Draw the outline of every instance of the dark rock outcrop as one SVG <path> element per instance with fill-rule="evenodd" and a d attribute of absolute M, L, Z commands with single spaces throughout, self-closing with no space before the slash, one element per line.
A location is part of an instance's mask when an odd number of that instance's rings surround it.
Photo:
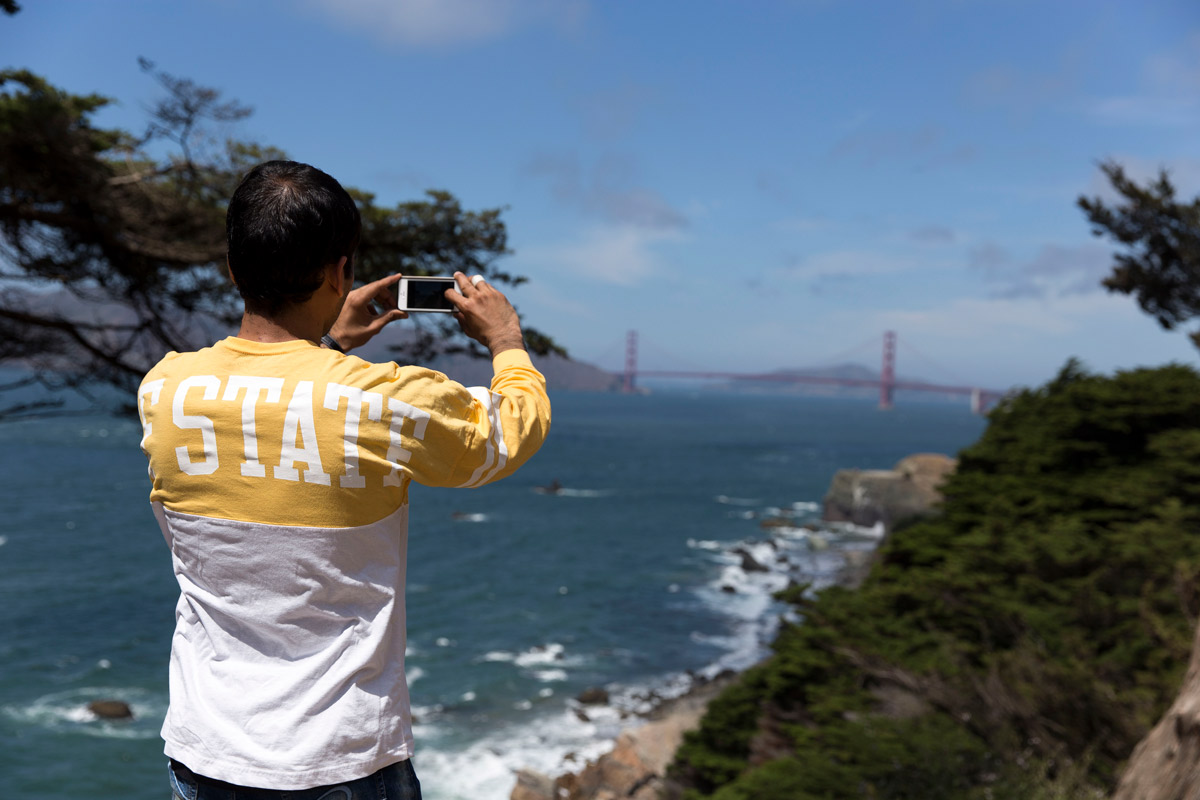
<path fill-rule="evenodd" d="M 598 687 L 592 687 L 582 691 L 575 699 L 580 703 L 586 705 L 599 705 L 606 704 L 609 700 L 609 693 L 605 689 Z"/>
<path fill-rule="evenodd" d="M 132 710 L 128 704 L 119 700 L 105 699 L 88 702 L 87 709 L 101 719 L 132 719 L 133 715 Z"/>

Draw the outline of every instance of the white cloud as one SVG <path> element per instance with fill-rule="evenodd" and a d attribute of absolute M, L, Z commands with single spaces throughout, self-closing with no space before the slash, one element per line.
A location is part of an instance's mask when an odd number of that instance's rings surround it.
<path fill-rule="evenodd" d="M 843 249 L 796 257 L 789 257 L 785 266 L 768 272 L 764 277 L 768 283 L 804 283 L 814 294 L 820 294 L 857 278 L 890 275 L 950 267 L 952 262 L 931 258 L 927 252 L 920 256 L 860 249 Z"/>
<path fill-rule="evenodd" d="M 545 270 L 564 270 L 595 282 L 626 286 L 642 284 L 651 277 L 663 273 L 666 268 L 654 247 L 661 242 L 679 240 L 680 234 L 628 225 L 595 227 L 587 231 L 576 241 L 554 244 L 525 246 L 520 252 L 521 261 Z"/>
<path fill-rule="evenodd" d="M 1007 109 L 1011 113 L 1024 118 L 1043 108 L 1059 103 L 1068 93 L 1076 81 L 1069 63 L 1061 63 L 1053 71 L 1038 70 L 1004 64 L 985 69 L 966 76 L 962 85 L 962 97 L 965 104 Z"/>
<path fill-rule="evenodd" d="M 1005 248 L 992 242 L 984 242 L 972 248 L 969 254 L 969 262 L 995 289 L 997 296 L 1009 298 L 1024 297 L 1057 297 L 1101 291 L 1101 281 L 1110 273 L 1112 265 L 1112 248 L 1092 241 L 1079 246 L 1043 245 L 1032 259 L 1017 262 Z"/>
<path fill-rule="evenodd" d="M 1189 36 L 1185 46 L 1179 50 L 1163 52 L 1149 56 L 1142 64 L 1140 82 L 1137 93 L 1105 97 L 1091 103 L 1087 110 L 1099 121 L 1110 124 L 1145 126 L 1197 126 L 1200 122 L 1200 31 Z"/>
<path fill-rule="evenodd" d="M 499 38 L 517 29 L 531 24 L 548 23 L 568 28 L 577 26 L 587 8 L 586 0 L 309 0 L 309 5 L 350 27 L 363 29 L 372 35 L 389 42 L 409 45 L 438 47 L 465 44 Z"/>
<path fill-rule="evenodd" d="M 1196 353 L 1183 330 L 1164 332 L 1128 298 L 1103 292 L 1047 300 L 1033 297 L 957 298 L 933 307 L 862 312 L 833 311 L 824 321 L 834 329 L 854 325 L 854 330 L 895 330 L 900 340 L 898 359 L 904 354 L 907 340 L 933 361 L 992 389 L 1016 383 L 1035 384 L 1048 380 L 1071 357 L 1079 357 L 1089 369 L 1103 372 L 1172 360 L 1196 364 Z"/>
<path fill-rule="evenodd" d="M 1103 98 L 1091 104 L 1089 111 L 1099 121 L 1106 124 L 1121 125 L 1176 127 L 1195 125 L 1200 121 L 1200 106 L 1195 97 L 1160 95 L 1129 95 Z"/>
<path fill-rule="evenodd" d="M 834 222 L 828 217 L 821 215 L 812 215 L 806 216 L 802 215 L 783 219 L 773 223 L 772 227 L 776 230 L 784 232 L 790 232 L 805 233 L 830 230 L 834 227 Z"/>
<path fill-rule="evenodd" d="M 524 171 L 528 175 L 549 180 L 551 191 L 556 200 L 576 207 L 587 214 L 618 226 L 631 226 L 666 231 L 687 228 L 688 218 L 676 209 L 656 190 L 637 185 L 637 165 L 632 157 L 609 154 L 600 159 L 587 171 L 577 156 L 543 153 L 531 160 Z"/>

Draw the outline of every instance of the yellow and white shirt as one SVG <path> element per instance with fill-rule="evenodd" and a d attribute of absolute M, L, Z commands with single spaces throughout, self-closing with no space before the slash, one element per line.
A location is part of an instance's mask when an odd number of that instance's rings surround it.
<path fill-rule="evenodd" d="M 299 789 L 362 777 L 412 754 L 411 714 L 404 672 L 408 485 L 412 481 L 431 486 L 475 487 L 510 475 L 540 447 L 550 427 L 550 408 L 544 381 L 523 350 L 509 350 L 495 357 L 492 387 L 466 388 L 429 369 L 368 362 L 305 342 L 261 343 L 231 337 L 195 353 L 170 353 L 146 375 L 137 394 L 152 482 L 151 504 L 168 544 L 180 589 L 170 666 L 170 706 L 163 728 L 166 754 L 198 773 L 237 784 L 282 789 Z"/>

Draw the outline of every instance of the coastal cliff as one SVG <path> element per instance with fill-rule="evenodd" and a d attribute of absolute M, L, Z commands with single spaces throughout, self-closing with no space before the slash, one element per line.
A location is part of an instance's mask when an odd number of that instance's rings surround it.
<path fill-rule="evenodd" d="M 669 778 L 669 769 L 686 734 L 698 728 L 711 701 L 739 680 L 737 675 L 728 672 L 710 680 L 698 679 L 684 695 L 663 701 L 644 715 L 631 715 L 610 750 L 576 771 L 553 776 L 528 769 L 519 770 L 510 800 L 653 800 L 679 795 L 679 786 Z M 945 455 L 922 453 L 902 459 L 892 470 L 842 470 L 835 474 L 825 500 L 823 519 L 868 529 L 881 523 L 886 531 L 894 524 L 934 513 L 942 498 L 939 487 L 957 463 Z M 740 571 L 757 575 L 776 570 L 784 579 L 779 588 L 795 577 L 787 577 L 786 557 L 781 554 L 787 540 L 798 539 L 809 549 L 827 550 L 836 536 L 832 531 L 818 532 L 785 515 L 762 518 L 759 526 L 769 535 L 757 545 L 734 547 L 729 553 L 740 559 Z M 856 586 L 871 563 L 870 550 L 852 548 L 838 553 L 843 560 L 838 583 Z M 854 541 L 869 545 L 878 540 L 864 533 Z M 725 589 L 737 592 L 731 584 Z"/>
<path fill-rule="evenodd" d="M 1135 746 L 1174 700 L 1188 662 L 1200 599 L 1200 373 L 1178 365 L 1096 377 L 1070 363 L 1049 385 L 1010 397 L 991 414 L 988 428 L 946 477 L 939 512 L 893 527 L 859 588 L 791 586 L 777 595 L 797 612 L 779 630 L 768 658 L 738 675 L 707 704 L 697 727 L 687 730 L 666 773 L 654 771 L 661 759 L 643 758 L 630 770 L 640 736 L 623 736 L 618 747 L 580 772 L 543 783 L 552 794 L 519 796 L 519 800 L 590 800 L 650 796 L 763 800 L 938 797 L 947 800 L 994 798 L 1093 798 L 1111 795 Z M 1130 786 L 1147 778 L 1131 770 Z"/>
<path fill-rule="evenodd" d="M 1187 665 L 1200 595 L 1200 373 L 1178 365 L 1098 376 L 1070 363 L 1048 385 L 1011 396 L 992 412 L 981 440 L 961 452 L 956 470 L 947 477 L 940 513 L 895 528 L 883 543 L 865 581 L 854 591 L 836 587 L 814 594 L 797 587 L 780 594 L 796 607 L 796 621 L 781 627 L 770 658 L 742 674 L 737 682 L 710 703 L 698 729 L 686 735 L 669 772 L 692 800 L 813 800 L 817 798 L 1096 798 L 1110 795 L 1135 745 L 1172 703 Z"/>

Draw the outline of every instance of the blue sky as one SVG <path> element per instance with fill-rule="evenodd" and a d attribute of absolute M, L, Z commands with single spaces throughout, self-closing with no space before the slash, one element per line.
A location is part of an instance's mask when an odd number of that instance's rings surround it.
<path fill-rule="evenodd" d="M 557 337 L 576 357 L 619 368 L 627 329 L 639 331 L 645 368 L 760 370 L 854 360 L 876 366 L 884 330 L 897 331 L 899 373 L 995 388 L 1045 382 L 1073 355 L 1098 371 L 1198 359 L 1184 332 L 1164 332 L 1129 299 L 1101 289 L 1113 248 L 1092 236 L 1075 198 L 1107 191 L 1096 163 L 1115 158 L 1140 178 L 1167 167 L 1185 198 L 1200 194 L 1200 5 L 1190 0 L 1061 2 L 1009 0 L 923 0 L 912 2 L 805 0 L 630 2 L 587 0 L 184 0 L 168 3 L 29 0 L 20 15 L 0 19 L 0 65 L 27 67 L 72 91 L 102 93 L 120 101 L 100 122 L 141 130 L 158 87 L 138 67 L 138 55 L 252 106 L 256 112 L 228 133 L 271 144 L 391 203 L 417 197 L 427 188 L 447 188 L 471 208 L 503 207 L 513 250 L 503 266 L 532 280 L 510 294 L 529 322 Z"/>

